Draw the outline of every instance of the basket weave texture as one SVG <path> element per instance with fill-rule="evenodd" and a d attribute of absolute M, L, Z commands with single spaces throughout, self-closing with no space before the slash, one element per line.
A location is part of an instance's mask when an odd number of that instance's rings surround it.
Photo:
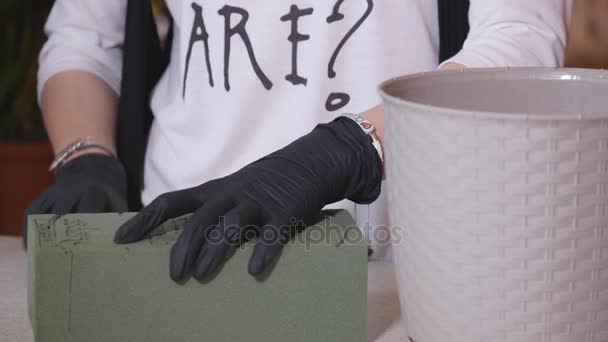
<path fill-rule="evenodd" d="M 386 125 L 387 183 L 390 222 L 393 227 L 394 249 L 402 310 L 408 335 L 417 342 L 495 342 L 499 341 L 518 342 L 608 342 L 608 119 L 585 119 L 581 117 L 546 119 L 530 119 L 454 114 L 388 100 L 385 104 Z"/>

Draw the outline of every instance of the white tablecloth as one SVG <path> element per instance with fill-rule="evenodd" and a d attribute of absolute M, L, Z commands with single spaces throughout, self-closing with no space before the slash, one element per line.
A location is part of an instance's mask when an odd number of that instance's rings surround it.
<path fill-rule="evenodd" d="M 21 239 L 0 236 L 0 342 L 34 342 L 27 315 L 26 266 L 26 256 L 21 247 Z M 369 264 L 368 283 L 368 341 L 377 341 L 386 342 L 407 341 L 401 322 L 400 310 L 392 264 L 383 262 L 373 262 Z"/>

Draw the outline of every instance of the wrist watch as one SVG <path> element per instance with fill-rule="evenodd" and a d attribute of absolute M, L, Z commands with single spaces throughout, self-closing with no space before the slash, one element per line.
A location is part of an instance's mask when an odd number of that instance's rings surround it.
<path fill-rule="evenodd" d="M 379 156 L 382 163 L 384 162 L 382 145 L 380 141 L 376 132 L 375 126 L 369 121 L 360 115 L 356 114 L 349 113 L 345 113 L 341 115 L 346 118 L 350 119 L 356 123 L 364 132 L 366 134 L 370 137 L 372 144 L 377 151 Z"/>
<path fill-rule="evenodd" d="M 116 159 L 115 153 L 109 148 L 105 146 L 96 143 L 89 137 L 85 137 L 74 142 L 69 145 L 60 152 L 58 154 L 53 161 L 49 167 L 49 171 L 53 171 L 62 166 L 66 159 L 75 153 L 80 151 L 89 149 L 94 148 L 100 149 L 104 151 Z"/>

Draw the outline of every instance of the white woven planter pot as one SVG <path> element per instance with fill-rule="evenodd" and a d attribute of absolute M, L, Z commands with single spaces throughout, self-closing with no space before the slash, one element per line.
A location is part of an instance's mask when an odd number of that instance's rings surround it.
<path fill-rule="evenodd" d="M 389 81 L 381 86 L 386 116 L 387 190 L 401 303 L 407 334 L 417 342 L 495 342 L 499 341 L 520 342 L 608 342 L 608 72 L 561 69 L 487 69 L 415 75 Z"/>

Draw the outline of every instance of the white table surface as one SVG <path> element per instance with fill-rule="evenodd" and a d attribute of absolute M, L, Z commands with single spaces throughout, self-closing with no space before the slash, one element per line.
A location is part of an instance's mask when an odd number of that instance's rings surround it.
<path fill-rule="evenodd" d="M 26 264 L 26 256 L 21 247 L 21 240 L 17 238 L 0 236 L 0 342 L 34 342 L 27 315 Z M 368 308 L 367 337 L 368 341 L 394 342 L 401 341 L 407 341 L 406 335 L 402 327 L 401 318 L 394 274 L 392 264 L 383 262 L 373 262 L 369 264 L 368 283 Z"/>

